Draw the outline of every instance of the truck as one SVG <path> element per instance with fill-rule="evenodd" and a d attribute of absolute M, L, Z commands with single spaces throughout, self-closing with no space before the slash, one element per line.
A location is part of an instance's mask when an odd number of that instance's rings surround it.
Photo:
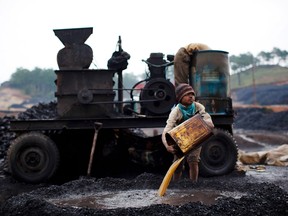
<path fill-rule="evenodd" d="M 122 176 L 126 171 L 166 172 L 172 162 L 172 155 L 166 151 L 161 140 L 161 129 L 165 127 L 168 116 L 175 103 L 175 88 L 172 77 L 167 76 L 173 74 L 173 55 L 166 56 L 162 53 L 153 53 L 143 62 L 147 64 L 149 71 L 146 78 L 138 82 L 130 89 L 124 89 L 123 84 L 123 72 L 127 67 L 130 56 L 122 48 L 120 35 L 117 43 L 118 47 L 108 62 L 108 69 L 89 69 L 93 56 L 93 49 L 84 42 L 93 32 L 93 27 L 85 28 L 57 29 L 53 30 L 64 46 L 57 54 L 57 62 L 60 70 L 55 70 L 56 77 L 55 108 L 58 116 L 47 119 L 28 119 L 24 120 L 16 119 L 10 122 L 10 130 L 16 134 L 7 152 L 7 162 L 9 171 L 13 177 L 21 181 L 32 183 L 46 182 L 58 178 L 76 178 L 83 175 L 99 177 L 110 176 Z M 199 166 L 201 176 L 206 177 L 224 175 L 233 171 L 237 161 L 238 147 L 233 135 L 234 114 L 230 92 L 228 52 L 220 50 L 206 50 L 194 52 L 189 73 L 189 83 L 196 91 L 196 100 L 203 104 L 212 118 L 215 127 L 212 138 L 202 146 L 201 159 Z M 123 91 L 129 92 L 129 99 L 123 97 Z"/>

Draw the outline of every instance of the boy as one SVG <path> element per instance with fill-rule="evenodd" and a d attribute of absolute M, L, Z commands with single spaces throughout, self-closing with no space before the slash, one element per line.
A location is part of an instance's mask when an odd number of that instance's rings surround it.
<path fill-rule="evenodd" d="M 168 144 L 166 139 L 165 134 L 178 125 L 191 117 L 198 111 L 200 115 L 201 115 L 203 119 L 209 126 L 213 128 L 214 126 L 210 115 L 205 111 L 205 107 L 201 104 L 195 101 L 195 93 L 193 88 L 188 84 L 184 83 L 180 83 L 175 90 L 176 95 L 176 99 L 178 103 L 171 111 L 162 134 L 162 141 L 166 148 L 168 152 L 174 154 L 174 161 L 178 159 L 176 155 L 176 149 Z M 198 165 L 200 157 L 201 147 L 193 150 L 186 156 L 189 167 L 189 177 L 193 182 L 197 182 L 199 170 Z M 183 160 L 176 170 L 173 176 L 173 180 L 176 181 L 180 179 L 182 175 L 182 170 L 185 162 Z"/>

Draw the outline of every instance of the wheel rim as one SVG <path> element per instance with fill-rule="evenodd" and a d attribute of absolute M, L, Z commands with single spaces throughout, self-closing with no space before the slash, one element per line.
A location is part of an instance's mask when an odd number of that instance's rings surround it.
<path fill-rule="evenodd" d="M 25 170 L 25 172 L 36 172 L 40 171 L 44 169 L 46 165 L 45 160 L 45 154 L 42 150 L 38 148 L 32 147 L 33 148 L 28 148 L 22 151 L 19 155 L 19 161 L 18 159 L 19 164 L 17 164 Z"/>
<path fill-rule="evenodd" d="M 208 161 L 211 163 L 218 164 L 222 162 L 222 164 L 225 159 L 225 154 L 223 154 L 226 150 L 224 146 L 218 141 L 215 141 L 210 147 L 209 145 L 208 154 L 210 160 Z"/>

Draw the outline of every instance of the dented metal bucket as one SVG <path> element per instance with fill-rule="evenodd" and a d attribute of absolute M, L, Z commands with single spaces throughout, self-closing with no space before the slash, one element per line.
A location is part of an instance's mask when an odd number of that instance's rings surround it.
<path fill-rule="evenodd" d="M 201 144 L 213 135 L 213 134 L 212 130 L 202 118 L 200 114 L 196 114 L 196 115 L 182 123 L 168 132 L 165 136 L 169 145 L 177 145 L 181 151 L 182 154 L 186 154 L 193 149 L 199 148 Z"/>

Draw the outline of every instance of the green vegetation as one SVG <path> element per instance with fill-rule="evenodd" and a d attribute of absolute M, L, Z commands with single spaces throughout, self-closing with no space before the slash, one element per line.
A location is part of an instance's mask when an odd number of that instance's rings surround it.
<path fill-rule="evenodd" d="M 286 63 L 287 61 L 288 55 L 288 51 L 284 50 L 279 50 L 281 49 L 274 47 L 271 52 L 267 52 L 261 51 L 256 57 L 254 56 L 249 52 L 236 56 L 234 55 L 230 56 L 230 61 L 231 67 L 234 73 L 237 73 L 247 69 L 253 67 L 260 65 L 271 65 L 276 64 L 273 62 L 277 62 L 277 65 L 280 65 L 282 63 Z"/>
<path fill-rule="evenodd" d="M 253 56 L 250 52 L 245 53 L 238 56 L 234 55 L 230 56 L 230 63 L 232 71 L 231 80 L 231 89 L 234 89 L 246 87 L 254 85 L 274 83 L 288 81 L 288 67 L 287 69 L 288 52 L 285 50 L 281 50 L 278 48 L 274 47 L 271 52 L 267 52 L 261 51 L 257 56 Z M 279 65 L 281 64 L 284 65 L 286 64 L 286 68 Z"/>
<path fill-rule="evenodd" d="M 231 89 L 235 89 L 240 88 L 251 86 L 253 85 L 253 71 L 254 73 L 254 84 L 257 85 L 273 83 L 282 82 L 288 81 L 288 68 L 286 67 L 282 67 L 278 65 L 261 65 L 263 66 L 259 66 L 234 74 L 232 74 L 230 79 L 231 83 Z"/>
<path fill-rule="evenodd" d="M 28 70 L 23 68 L 18 68 L 15 73 L 12 74 L 11 78 L 8 83 L 9 87 L 10 87 L 22 90 L 23 92 L 24 93 L 30 96 L 36 101 L 45 102 L 50 101 L 54 99 L 54 95 L 56 88 L 55 82 L 56 78 L 56 74 L 55 74 L 53 69 L 41 69 L 36 67 L 31 71 Z"/>

